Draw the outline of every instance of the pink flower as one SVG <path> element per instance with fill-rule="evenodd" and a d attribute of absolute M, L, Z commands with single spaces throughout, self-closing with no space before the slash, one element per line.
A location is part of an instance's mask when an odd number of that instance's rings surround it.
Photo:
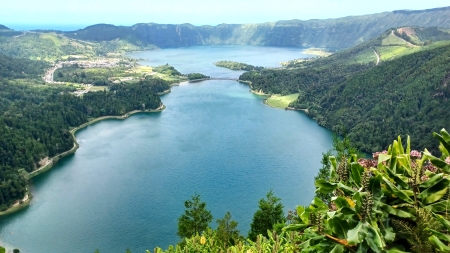
<path fill-rule="evenodd" d="M 416 150 L 412 150 L 410 153 L 411 158 L 415 159 L 419 159 L 421 158 L 421 154 L 420 152 Z"/>
<path fill-rule="evenodd" d="M 372 159 L 367 159 L 361 158 L 357 161 L 362 167 L 367 168 L 373 167 L 376 168 L 377 166 L 377 161 Z"/>
<path fill-rule="evenodd" d="M 424 167 L 425 170 L 429 170 L 431 172 L 436 173 L 438 170 L 439 169 L 435 166 L 428 160 L 427 164 Z"/>
<path fill-rule="evenodd" d="M 449 164 L 450 166 L 450 156 L 445 159 L 445 163 Z"/>

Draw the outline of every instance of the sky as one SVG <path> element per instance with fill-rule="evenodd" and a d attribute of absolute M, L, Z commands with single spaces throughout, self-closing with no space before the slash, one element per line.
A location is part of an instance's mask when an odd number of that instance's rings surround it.
<path fill-rule="evenodd" d="M 132 25 L 138 23 L 151 23 L 173 24 L 190 23 L 196 25 L 215 25 L 223 23 L 235 24 L 271 22 L 281 20 L 298 19 L 302 20 L 334 18 L 377 13 L 388 11 L 409 9 L 418 10 L 449 6 L 450 2 L 446 0 L 228 0 L 224 1 L 210 0 L 105 0 L 72 0 L 68 1 L 54 0 L 6 0 L 1 4 L 0 13 L 0 23 L 16 30 L 27 29 L 57 29 L 67 27 L 67 29 L 83 28 L 88 25 L 103 23 L 118 25 Z"/>

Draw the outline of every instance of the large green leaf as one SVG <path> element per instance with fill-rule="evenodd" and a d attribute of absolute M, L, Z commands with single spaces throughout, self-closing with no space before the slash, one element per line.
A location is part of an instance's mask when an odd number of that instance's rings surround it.
<path fill-rule="evenodd" d="M 434 175 L 426 181 L 421 183 L 419 186 L 421 188 L 428 188 L 434 185 L 443 179 L 443 177 L 444 173 L 439 173 Z"/>
<path fill-rule="evenodd" d="M 328 205 L 326 205 L 320 198 L 316 197 L 315 197 L 312 202 L 311 204 L 316 207 L 317 210 L 322 211 L 327 211 L 329 210 Z"/>
<path fill-rule="evenodd" d="M 448 200 L 444 200 L 425 206 L 425 208 L 435 213 L 448 213 L 450 210 L 450 201 Z"/>
<path fill-rule="evenodd" d="M 449 186 L 450 184 L 450 180 L 446 178 L 444 178 L 437 183 L 431 187 L 422 192 L 418 195 L 418 198 L 420 198 L 423 204 L 428 204 L 433 203 L 439 200 L 444 196 L 445 196 L 448 191 Z"/>
<path fill-rule="evenodd" d="M 403 250 L 405 249 L 400 249 L 396 247 L 389 249 L 384 252 L 389 253 L 410 253 L 406 251 Z"/>
<path fill-rule="evenodd" d="M 386 243 L 392 243 L 395 239 L 396 233 L 395 235 L 394 231 L 392 227 L 388 227 L 382 231 L 384 239 Z"/>
<path fill-rule="evenodd" d="M 379 154 L 378 159 L 378 164 L 383 164 L 383 162 L 388 161 L 390 159 L 391 159 L 392 156 L 388 154 Z"/>
<path fill-rule="evenodd" d="M 378 230 L 368 225 L 367 228 L 368 236 L 365 238 L 368 244 L 374 252 L 382 252 L 383 248 L 386 246 L 384 241 Z"/>
<path fill-rule="evenodd" d="M 331 231 L 332 231 L 333 235 L 334 236 L 340 239 L 345 239 L 347 235 L 347 231 L 351 228 L 347 221 L 344 219 L 342 214 L 338 215 L 336 215 L 329 219 L 328 222 L 328 226 Z"/>
<path fill-rule="evenodd" d="M 343 197 L 336 197 L 333 201 L 338 209 L 342 208 L 343 207 L 348 207 L 350 206 L 347 200 Z"/>
<path fill-rule="evenodd" d="M 386 167 L 386 171 L 388 172 L 389 176 L 390 177 L 399 185 L 404 189 L 408 189 L 409 187 L 408 183 L 402 179 L 399 175 L 395 174 L 391 169 Z"/>
<path fill-rule="evenodd" d="M 315 181 L 315 185 L 318 189 L 316 190 L 322 193 L 327 194 L 333 192 L 338 186 L 338 184 L 336 183 L 332 183 L 327 181 L 323 179 L 319 179 Z"/>
<path fill-rule="evenodd" d="M 449 173 L 450 173 L 450 165 L 449 165 L 442 160 L 436 157 L 435 157 L 425 149 L 424 154 L 424 156 L 430 160 L 432 164 L 443 170 L 444 172 Z"/>
<path fill-rule="evenodd" d="M 430 228 L 428 228 L 424 229 L 430 232 L 434 235 L 441 240 L 443 240 L 449 242 L 450 242 L 450 236 L 442 233 Z"/>
<path fill-rule="evenodd" d="M 352 188 L 340 182 L 338 184 L 337 182 L 339 189 L 340 189 L 344 191 L 346 193 L 350 195 L 351 195 L 357 192 L 357 190 L 355 190 Z"/>
<path fill-rule="evenodd" d="M 409 212 L 407 212 L 398 208 L 393 208 L 392 206 L 384 204 L 385 203 L 380 203 L 380 208 L 386 212 L 393 215 L 403 218 L 412 218 L 415 216 Z"/>
<path fill-rule="evenodd" d="M 330 156 L 329 159 L 331 168 L 330 173 L 330 178 L 333 179 L 337 177 L 337 172 L 336 174 L 337 166 L 337 162 L 335 157 L 334 156 Z"/>
<path fill-rule="evenodd" d="M 373 196 L 373 199 L 379 201 L 382 196 L 381 187 L 380 185 L 382 177 L 379 175 L 378 175 L 374 177 L 371 177 L 370 182 L 370 190 Z"/>
<path fill-rule="evenodd" d="M 307 224 L 291 224 L 287 226 L 282 229 L 284 231 L 302 231 L 310 225 Z"/>
<path fill-rule="evenodd" d="M 347 236 L 347 240 L 350 245 L 356 245 L 362 242 L 368 234 L 367 228 L 367 224 L 362 222 L 359 222 L 357 226 L 354 228 L 350 230 L 348 230 Z"/>
<path fill-rule="evenodd" d="M 410 198 L 409 198 L 407 194 L 406 194 L 401 190 L 399 189 L 387 179 L 384 177 L 382 178 L 385 184 L 387 189 L 394 195 L 408 203 L 412 204 L 415 202 Z"/>
<path fill-rule="evenodd" d="M 397 167 L 396 172 L 397 174 L 412 175 L 411 164 L 410 157 L 409 153 L 407 154 L 402 154 L 397 156 Z"/>
<path fill-rule="evenodd" d="M 344 253 L 345 249 L 345 247 L 344 246 L 340 244 L 336 244 L 334 248 L 329 252 L 332 253 Z"/>
<path fill-rule="evenodd" d="M 359 163 L 355 162 L 354 162 L 350 164 L 351 170 L 350 179 L 351 177 L 352 182 L 356 183 L 355 184 L 358 188 L 361 187 L 361 176 L 364 171 L 364 169 Z"/>
<path fill-rule="evenodd" d="M 433 136 L 440 141 L 440 143 L 448 150 L 446 151 L 450 151 L 450 135 L 445 131 L 447 130 L 443 129 L 440 132 L 440 134 L 436 133 L 433 133 Z"/>
<path fill-rule="evenodd" d="M 434 235 L 433 235 L 429 237 L 429 241 L 442 252 L 450 252 L 450 247 L 449 247 L 445 244 L 438 238 Z"/>
<path fill-rule="evenodd" d="M 357 193 L 353 195 L 353 199 L 356 204 L 355 206 L 355 210 L 357 213 L 361 213 L 361 211 L 362 203 L 364 199 L 367 194 L 366 192 L 357 192 Z"/>
<path fill-rule="evenodd" d="M 450 230 L 450 221 L 446 219 L 442 216 L 438 214 L 434 216 L 436 217 L 436 219 L 448 230 Z"/>

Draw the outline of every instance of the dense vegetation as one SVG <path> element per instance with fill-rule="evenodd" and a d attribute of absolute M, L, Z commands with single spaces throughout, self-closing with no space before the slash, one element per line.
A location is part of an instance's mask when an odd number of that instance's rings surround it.
<path fill-rule="evenodd" d="M 169 89 L 169 84 L 163 80 L 149 77 L 134 84 L 111 84 L 108 91 L 87 93 L 78 98 L 69 93 L 75 89 L 61 86 L 32 85 L 26 82 L 7 79 L 0 79 L 0 128 L 4 129 L 0 133 L 0 177 L 3 181 L 0 185 L 0 210 L 4 210 L 16 200 L 22 198 L 25 192 L 26 181 L 19 173 L 20 168 L 30 173 L 39 166 L 39 161 L 46 157 L 52 157 L 73 147 L 73 138 L 69 131 L 73 127 L 79 126 L 92 118 L 111 115 L 122 115 L 130 111 L 137 110 L 156 109 L 162 104 L 156 93 Z M 19 64 L 9 66 L 16 67 L 12 73 L 29 69 L 35 71 L 39 71 L 42 64 L 34 63 L 26 67 L 28 60 L 24 60 Z M 32 76 L 24 71 L 23 75 Z M 36 83 L 39 81 L 30 81 Z"/>
<path fill-rule="evenodd" d="M 419 137 L 413 142 L 416 147 L 434 146 L 430 139 L 425 137 L 427 132 L 436 131 L 443 126 L 448 127 L 449 111 L 447 110 L 450 93 L 448 82 L 450 75 L 450 67 L 447 63 L 450 56 L 450 45 L 439 48 L 410 55 L 383 64 L 347 78 L 333 82 L 317 82 L 304 88 L 294 106 L 301 108 L 307 108 L 309 115 L 317 120 L 320 124 L 340 133 L 348 132 L 349 139 L 357 146 L 366 151 L 373 151 L 382 149 L 388 146 L 387 140 L 403 133 Z"/>
<path fill-rule="evenodd" d="M 301 92 L 308 86 L 319 83 L 326 83 L 331 84 L 345 80 L 352 75 L 366 70 L 372 66 L 371 64 L 357 65 L 342 65 L 334 64 L 325 68 L 312 68 L 304 69 L 306 68 L 290 69 L 266 69 L 259 71 L 253 71 L 244 73 L 238 78 L 241 80 L 250 81 L 252 90 L 272 94 L 280 94 L 284 95 Z"/>
<path fill-rule="evenodd" d="M 194 80 L 201 79 L 210 78 L 210 76 L 207 76 L 200 73 L 191 73 L 187 75 L 189 81 L 190 80 Z"/>
<path fill-rule="evenodd" d="M 33 61 L 25 59 L 18 59 L 6 56 L 0 54 L 0 77 L 9 79 L 14 78 L 37 78 L 43 75 L 45 69 L 49 67 L 48 63 L 41 61 Z"/>
<path fill-rule="evenodd" d="M 233 70 L 246 70 L 244 71 L 260 70 L 264 68 L 262 67 L 256 67 L 252 65 L 244 63 L 237 62 L 231 61 L 220 61 L 214 63 L 216 66 L 221 67 L 227 68 Z"/>
<path fill-rule="evenodd" d="M 300 109 L 307 109 L 307 114 L 317 120 L 320 124 L 341 134 L 347 133 L 351 141 L 358 147 L 365 151 L 374 151 L 388 147 L 388 140 L 400 134 L 414 135 L 418 137 L 413 144 L 417 147 L 434 146 L 431 139 L 425 137 L 428 132 L 437 131 L 440 126 L 449 127 L 446 121 L 450 116 L 445 109 L 448 102 L 449 91 L 447 85 L 450 74 L 450 68 L 446 62 L 450 56 L 450 45 L 433 44 L 416 53 L 411 54 L 389 61 L 381 62 L 377 67 L 375 63 L 360 63 L 353 61 L 352 56 L 384 40 L 392 34 L 390 30 L 382 36 L 373 40 L 329 57 L 296 63 L 296 68 L 282 69 L 265 69 L 261 71 L 252 71 L 244 73 L 239 79 L 251 81 L 251 88 L 256 91 L 274 94 L 282 94 L 299 93 L 298 100 L 290 105 Z"/>
<path fill-rule="evenodd" d="M 163 65 L 153 68 L 153 71 L 159 73 L 165 74 L 171 76 L 179 76 L 183 75 L 172 66 L 168 65 L 170 64 L 166 64 L 164 65 Z"/>
<path fill-rule="evenodd" d="M 57 69 L 54 73 L 54 81 L 61 82 L 67 82 L 87 84 L 91 84 L 97 86 L 106 86 L 112 83 L 109 78 L 113 76 L 113 70 L 107 69 L 108 73 L 98 71 L 94 71 L 97 69 L 88 69 L 86 70 L 75 65 L 71 66 Z M 101 70 L 103 69 L 98 69 Z"/>

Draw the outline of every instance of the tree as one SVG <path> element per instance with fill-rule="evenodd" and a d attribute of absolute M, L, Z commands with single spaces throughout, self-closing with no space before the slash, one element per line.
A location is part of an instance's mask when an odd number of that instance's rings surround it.
<path fill-rule="evenodd" d="M 225 249 L 232 245 L 236 245 L 234 244 L 241 239 L 240 232 L 237 228 L 238 224 L 239 223 L 231 219 L 231 213 L 227 212 L 223 218 L 216 221 L 218 226 L 216 232 L 216 236 L 218 240 L 222 245 L 224 249 Z"/>
<path fill-rule="evenodd" d="M 258 234 L 262 234 L 263 236 L 267 236 L 267 230 L 272 230 L 275 224 L 285 222 L 285 218 L 283 212 L 284 207 L 280 201 L 282 200 L 275 196 L 271 189 L 267 194 L 265 199 L 261 199 L 259 202 L 259 208 L 254 215 L 253 220 L 251 224 L 251 228 L 248 235 L 249 239 L 255 241 Z"/>
<path fill-rule="evenodd" d="M 189 238 L 206 230 L 210 222 L 212 221 L 213 217 L 210 211 L 206 209 L 206 202 L 201 202 L 199 194 L 193 195 L 191 200 L 187 200 L 184 204 L 186 208 L 185 212 L 178 220 L 178 230 L 177 234 L 182 238 Z"/>
<path fill-rule="evenodd" d="M 322 167 L 314 178 L 315 182 L 320 179 L 328 181 L 330 178 L 330 164 L 329 157 L 334 155 L 339 163 L 343 158 L 348 159 L 351 154 L 356 154 L 361 157 L 361 153 L 357 149 L 357 148 L 352 145 L 347 135 L 346 135 L 341 139 L 339 136 L 335 135 L 333 137 L 333 148 L 325 153 L 322 153 L 322 162 L 321 160 Z M 325 204 L 330 205 L 331 203 L 331 193 L 324 193 L 317 191 L 315 196 L 322 200 Z"/>

